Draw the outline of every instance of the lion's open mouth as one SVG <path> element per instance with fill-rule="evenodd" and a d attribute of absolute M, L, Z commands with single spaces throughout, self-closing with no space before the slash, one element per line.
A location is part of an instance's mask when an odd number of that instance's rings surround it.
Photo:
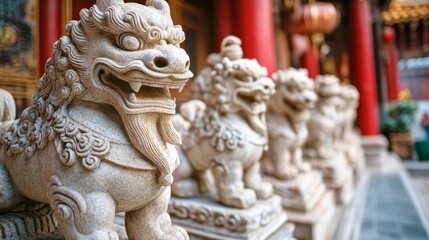
<path fill-rule="evenodd" d="M 109 59 L 99 58 L 94 61 L 94 77 L 98 79 L 98 85 L 106 91 L 106 94 L 112 94 L 124 110 L 130 114 L 138 114 L 148 112 L 153 112 L 169 114 L 175 114 L 175 99 L 171 97 L 170 89 L 179 89 L 180 92 L 190 77 L 192 77 L 192 73 L 188 70 L 178 73 L 169 73 L 157 72 L 147 68 L 141 60 L 135 60 L 124 66 L 119 65 Z"/>
<path fill-rule="evenodd" d="M 115 94 L 119 98 L 126 108 L 127 110 L 132 111 L 144 110 L 144 112 L 158 112 L 170 114 L 174 114 L 176 105 L 175 102 L 175 98 L 171 97 L 169 86 L 161 87 L 154 87 L 145 85 L 140 81 L 136 79 L 135 81 L 127 81 L 123 80 L 111 72 L 101 69 L 98 75 L 100 81 L 107 87 L 112 90 L 111 92 Z"/>
<path fill-rule="evenodd" d="M 307 109 L 309 107 L 306 104 L 299 101 L 295 101 L 285 98 L 283 98 L 283 103 L 291 108 L 293 111 L 298 112 L 302 111 Z"/>
<path fill-rule="evenodd" d="M 269 99 L 269 95 L 264 94 L 260 91 L 259 90 L 255 91 L 237 91 L 235 98 L 236 103 L 242 106 L 244 109 L 253 114 L 258 114 L 266 111 L 266 106 Z"/>

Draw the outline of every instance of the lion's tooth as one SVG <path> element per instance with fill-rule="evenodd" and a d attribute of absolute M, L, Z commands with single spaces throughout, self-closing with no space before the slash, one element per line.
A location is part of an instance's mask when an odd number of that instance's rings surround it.
<path fill-rule="evenodd" d="M 140 89 L 142 85 L 142 83 L 137 81 L 133 81 L 135 82 L 130 82 L 130 85 L 134 92 L 138 92 Z"/>
<path fill-rule="evenodd" d="M 181 91 L 182 93 L 182 91 L 184 87 L 184 86 L 183 84 L 181 87 L 180 86 L 178 90 L 180 94 Z"/>
<path fill-rule="evenodd" d="M 137 101 L 137 99 L 135 93 L 131 93 L 129 97 L 129 101 L 133 103 L 136 103 Z"/>

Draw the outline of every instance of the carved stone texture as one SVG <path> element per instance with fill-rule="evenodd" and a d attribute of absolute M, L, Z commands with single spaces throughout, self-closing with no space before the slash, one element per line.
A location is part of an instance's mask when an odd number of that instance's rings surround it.
<path fill-rule="evenodd" d="M 31 208 L 26 208 L 25 211 L 14 211 L 4 214 L 0 215 L 0 239 L 33 239 L 37 237 L 49 238 L 59 227 L 58 221 L 53 216 L 53 210 L 47 205 L 42 204 Z"/>
<path fill-rule="evenodd" d="M 176 181 L 173 185 L 173 194 L 180 197 L 190 197 L 197 196 L 199 192 L 208 190 L 213 183 L 213 177 L 218 199 L 223 205 L 239 208 L 249 208 L 255 203 L 257 198 L 266 199 L 272 196 L 272 185 L 261 180 L 259 161 L 263 152 L 267 147 L 267 130 L 265 115 L 269 98 L 274 92 L 274 84 L 271 79 L 267 77 L 267 70 L 259 65 L 257 61 L 242 58 L 241 40 L 230 35 L 224 39 L 222 43 L 221 60 L 216 60 L 214 65 L 209 65 L 206 69 L 212 69 L 210 76 L 205 69 L 198 78 L 201 84 L 207 87 L 200 89 L 200 95 L 206 104 L 199 100 L 192 100 L 182 105 L 180 111 L 181 115 L 177 115 L 175 122 L 178 129 L 182 129 L 183 139 L 182 151 L 183 155 L 182 164 L 175 173 Z M 211 94 L 211 98 L 204 98 L 206 92 Z"/>
<path fill-rule="evenodd" d="M 265 239 L 279 230 L 286 219 L 279 196 L 273 196 L 273 188 L 271 184 L 262 180 L 260 170 L 260 159 L 267 148 L 268 137 L 265 116 L 268 100 L 275 90 L 273 81 L 267 77 L 267 70 L 259 65 L 257 61 L 243 58 L 240 39 L 230 36 L 223 39 L 221 53 L 210 56 L 208 65 L 197 78 L 198 100 L 191 100 L 180 107 L 180 115 L 176 115 L 174 123 L 183 136 L 183 143 L 179 151 L 181 158 L 181 164 L 174 174 L 175 180 L 172 187 L 173 194 L 178 197 L 172 200 L 169 210 L 173 220 L 198 239 Z"/>
<path fill-rule="evenodd" d="M 316 85 L 315 89 L 318 96 L 316 107 L 312 110 L 310 119 L 307 124 L 309 133 L 307 141 L 304 148 L 304 158 L 311 163 L 314 168 L 322 172 L 324 181 L 328 188 L 334 190 L 336 202 L 340 204 L 346 203 L 351 199 L 353 186 L 353 173 L 346 159 L 344 145 L 340 144 L 339 134 L 341 127 L 340 123 L 344 120 L 344 114 L 338 111 L 338 106 L 344 103 L 340 97 L 342 88 L 338 78 L 332 75 L 325 75 L 316 77 Z"/>
<path fill-rule="evenodd" d="M 310 116 L 310 111 L 314 106 L 317 99 L 317 95 L 314 91 L 314 83 L 308 76 L 308 71 L 305 69 L 298 69 L 290 68 L 287 70 L 279 70 L 273 74 L 273 78 L 276 84 L 276 92 L 269 102 L 269 110 L 267 116 L 269 139 L 269 150 L 263 155 L 263 168 L 267 174 L 271 175 L 279 179 L 294 179 L 298 174 L 310 171 L 312 167 L 307 163 L 303 162 L 302 155 L 302 147 L 307 138 L 308 133 L 306 124 Z"/>
<path fill-rule="evenodd" d="M 323 195 L 316 205 L 310 210 L 305 212 L 299 211 L 288 210 L 288 221 L 292 222 L 295 226 L 294 238 L 298 239 L 313 240 L 318 240 L 331 239 L 328 235 L 333 234 L 333 230 L 336 230 L 336 218 L 335 214 L 336 210 L 334 195 L 333 191 L 325 191 Z"/>
<path fill-rule="evenodd" d="M 269 102 L 269 108 L 267 117 L 269 140 L 269 150 L 263 154 L 263 169 L 267 175 L 264 179 L 272 183 L 276 193 L 282 196 L 283 206 L 287 209 L 306 211 L 310 210 L 319 200 L 326 189 L 320 173 L 312 170 L 310 164 L 302 160 L 302 148 L 308 136 L 307 126 L 306 124 L 310 116 L 310 111 L 314 106 L 317 99 L 317 95 L 314 91 L 314 85 L 313 80 L 308 77 L 308 73 L 306 69 L 298 69 L 290 68 L 286 70 L 280 70 L 274 73 L 273 78 L 276 84 L 276 92 Z"/>
<path fill-rule="evenodd" d="M 294 219 L 287 220 L 297 225 L 295 235 L 302 237 L 302 232 L 308 232 L 310 236 L 312 232 L 326 232 L 327 228 L 321 227 L 323 221 L 330 221 L 331 213 L 334 206 L 334 200 L 331 192 L 329 197 L 325 197 L 328 193 L 320 171 L 314 170 L 308 162 L 304 162 L 302 158 L 302 149 L 308 135 L 307 122 L 310 117 L 310 110 L 314 107 L 317 97 L 314 88 L 314 81 L 308 77 L 307 69 L 298 69 L 290 68 L 286 70 L 280 70 L 273 74 L 273 78 L 276 84 L 276 92 L 270 101 L 267 117 L 269 140 L 269 150 L 263 155 L 263 167 L 266 174 L 264 179 L 273 184 L 275 193 L 282 197 L 282 205 L 287 211 L 294 213 Z"/>
<path fill-rule="evenodd" d="M 282 211 L 281 201 L 278 196 L 274 196 L 266 200 L 259 201 L 250 208 L 246 209 L 229 208 L 203 197 L 188 199 L 181 199 L 173 197 L 170 204 L 169 211 L 174 223 L 185 227 L 190 235 L 198 239 L 266 239 L 285 223 L 286 219 L 286 213 Z"/>
<path fill-rule="evenodd" d="M 287 211 L 292 210 L 305 212 L 311 210 L 318 202 L 327 189 L 323 181 L 321 172 L 312 170 L 314 171 L 303 173 L 299 175 L 293 180 L 279 180 L 269 176 L 265 176 L 264 179 L 265 180 L 272 183 L 276 194 L 282 197 L 282 205 Z"/>
<path fill-rule="evenodd" d="M 364 149 L 363 151 L 360 135 L 355 127 L 355 123 L 357 115 L 357 110 L 359 102 L 359 92 L 354 86 L 350 85 L 343 85 L 341 94 L 341 98 L 343 98 L 343 106 L 340 110 L 345 115 L 343 123 L 341 129 L 340 141 L 344 144 L 343 148 L 345 152 L 345 155 L 349 163 L 353 169 L 355 181 L 357 181 L 365 167 L 365 160 Z"/>
<path fill-rule="evenodd" d="M 335 199 L 336 203 L 341 205 L 349 202 L 353 196 L 354 182 L 353 175 L 353 171 L 343 155 L 339 155 L 329 160 L 322 161 L 318 160 L 311 160 L 310 162 L 314 169 L 321 171 L 323 175 L 323 180 L 326 186 L 330 189 L 334 191 L 335 195 Z"/>
<path fill-rule="evenodd" d="M 50 204 L 59 223 L 66 239 L 118 239 L 118 234 L 113 224 L 115 212 L 126 212 L 126 228 L 129 239 L 189 239 L 185 229 L 172 226 L 167 210 L 170 197 L 170 186 L 173 179 L 172 174 L 178 164 L 178 156 L 174 145 L 180 143 L 180 137 L 173 125 L 173 117 L 175 113 L 175 101 L 170 95 L 170 88 L 182 89 L 192 74 L 189 70 L 189 57 L 180 46 L 185 37 L 180 26 L 174 26 L 169 13 L 167 2 L 162 0 L 146 0 L 146 6 L 134 3 L 125 3 L 121 0 L 98 0 L 95 5 L 80 12 L 81 21 L 71 21 L 66 25 L 67 35 L 62 37 L 54 44 L 53 57 L 48 60 L 45 73 L 39 82 L 39 90 L 33 97 L 31 106 L 24 111 L 20 119 L 12 122 L 7 118 L 1 119 L 0 133 L 1 137 L 0 152 L 1 165 L 7 170 L 1 176 L 0 212 L 4 213 L 17 207 L 17 202 L 24 197 L 37 202 Z M 5 94 L 0 92 L 0 99 L 6 99 Z M 12 104 L 6 103 L 10 110 Z"/>

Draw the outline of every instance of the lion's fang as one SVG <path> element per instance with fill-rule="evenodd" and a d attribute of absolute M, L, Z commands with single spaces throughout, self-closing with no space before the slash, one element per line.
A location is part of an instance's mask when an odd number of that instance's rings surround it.
<path fill-rule="evenodd" d="M 134 81 L 136 82 L 130 82 L 130 85 L 134 92 L 138 92 L 140 89 L 142 85 L 142 83 L 140 82 Z"/>
<path fill-rule="evenodd" d="M 131 93 L 129 96 L 129 101 L 133 103 L 136 103 L 137 101 L 137 99 L 135 93 Z"/>
<path fill-rule="evenodd" d="M 182 93 L 182 91 L 184 87 L 184 86 L 183 84 L 181 87 L 180 86 L 178 90 L 180 94 L 181 91 Z"/>

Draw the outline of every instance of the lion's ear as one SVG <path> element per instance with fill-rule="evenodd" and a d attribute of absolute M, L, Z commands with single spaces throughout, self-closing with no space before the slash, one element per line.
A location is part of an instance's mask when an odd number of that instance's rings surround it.
<path fill-rule="evenodd" d="M 146 6 L 152 6 L 159 10 L 160 11 L 166 16 L 170 16 L 170 9 L 168 3 L 164 0 L 146 0 Z"/>
<path fill-rule="evenodd" d="M 104 11 L 109 7 L 113 5 L 115 5 L 120 4 L 125 2 L 122 0 L 97 0 L 96 2 L 96 6 L 102 11 Z"/>

